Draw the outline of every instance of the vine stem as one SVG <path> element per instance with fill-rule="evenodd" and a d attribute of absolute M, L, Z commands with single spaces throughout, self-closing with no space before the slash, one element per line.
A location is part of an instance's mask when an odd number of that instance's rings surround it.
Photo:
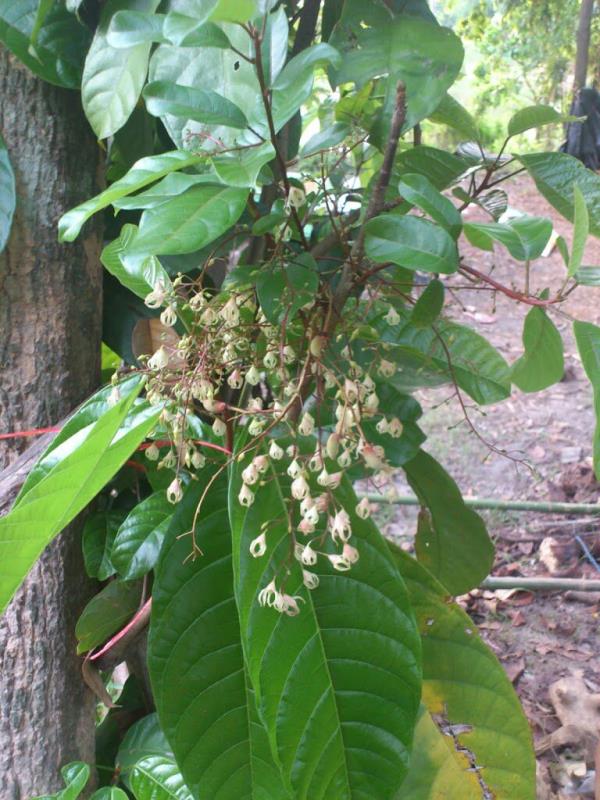
<path fill-rule="evenodd" d="M 565 299 L 560 295 L 554 299 L 544 300 L 537 298 L 512 290 L 489 276 L 472 267 L 462 265 L 459 271 L 464 274 L 468 274 L 488 284 L 505 295 L 512 299 L 532 306 L 545 307 L 551 306 L 561 302 Z"/>

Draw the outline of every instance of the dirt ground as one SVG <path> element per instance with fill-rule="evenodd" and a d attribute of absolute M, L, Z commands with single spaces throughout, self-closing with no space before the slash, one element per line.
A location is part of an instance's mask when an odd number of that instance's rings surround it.
<path fill-rule="evenodd" d="M 552 317 L 565 340 L 565 375 L 563 381 L 538 394 L 526 395 L 515 388 L 510 398 L 480 413 L 475 407 L 469 412 L 481 438 L 510 453 L 514 460 L 498 454 L 467 429 L 461 409 L 448 388 L 422 392 L 420 399 L 426 412 L 421 424 L 429 438 L 425 445 L 448 469 L 466 496 L 503 499 L 570 501 L 592 503 L 600 501 L 600 485 L 594 480 L 590 462 L 594 418 L 591 389 L 583 371 L 571 330 L 572 317 L 600 324 L 600 288 L 579 287 Z M 519 694 L 532 727 L 539 754 L 538 800 L 594 797 L 594 746 L 583 733 L 584 719 L 597 728 L 599 724 L 600 692 L 600 664 L 598 660 L 598 630 L 600 595 L 585 596 L 561 593 L 495 592 L 477 590 L 461 600 L 506 669 Z M 595 567 L 585 558 L 580 541 L 586 542 L 600 560 L 600 521 L 589 517 L 494 511 L 482 511 L 498 549 L 493 575 L 600 577 Z M 493 343 L 511 364 L 522 354 L 522 323 L 528 308 L 500 294 L 487 291 L 462 290 L 447 300 L 447 310 L 452 317 L 467 322 Z M 523 291 L 524 267 L 499 246 L 492 255 L 466 246 L 467 263 L 486 273 L 492 270 L 497 281 Z M 552 218 L 556 230 L 570 241 L 570 226 L 537 192 L 531 180 L 518 176 L 509 188 L 509 205 L 527 213 Z M 565 269 L 558 251 L 534 263 L 530 282 L 534 290 L 548 286 L 553 295 L 564 281 Z M 379 508 L 389 534 L 411 545 L 416 512 L 412 507 Z M 577 696 L 577 730 L 547 737 L 561 725 L 556 713 L 569 717 L 551 685 L 564 678 Z M 600 265 L 600 239 L 589 240 L 583 264 Z M 472 221 L 485 218 L 478 209 L 468 215 Z M 449 283 L 465 287 L 466 281 L 457 276 Z M 409 493 L 399 477 L 398 491 Z"/>

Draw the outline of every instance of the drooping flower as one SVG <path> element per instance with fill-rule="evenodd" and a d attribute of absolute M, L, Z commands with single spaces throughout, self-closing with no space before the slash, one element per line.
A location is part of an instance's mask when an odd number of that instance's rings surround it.
<path fill-rule="evenodd" d="M 349 516 L 345 510 L 341 509 L 329 521 L 329 525 L 333 541 L 338 541 L 347 542 L 350 537 L 352 532 L 351 528 L 351 524 Z"/>
<path fill-rule="evenodd" d="M 390 306 L 388 311 L 384 318 L 388 324 L 394 326 L 399 324 L 401 318 L 396 310 L 393 306 Z"/>
<path fill-rule="evenodd" d="M 301 474 L 293 480 L 291 486 L 291 492 L 293 497 L 297 500 L 301 500 L 305 498 L 309 493 L 310 489 L 308 484 L 306 480 L 302 474 Z"/>
<path fill-rule="evenodd" d="M 181 500 L 183 496 L 183 492 L 180 480 L 176 477 L 170 484 L 166 491 L 167 499 L 170 503 L 175 504 Z"/>
<path fill-rule="evenodd" d="M 349 571 L 351 568 L 351 564 L 342 555 L 334 554 L 327 554 L 327 558 L 335 569 L 339 571 Z"/>
<path fill-rule="evenodd" d="M 314 566 L 317 562 L 317 553 L 311 546 L 309 542 L 303 549 L 301 555 L 301 563 L 306 566 Z"/>
<path fill-rule="evenodd" d="M 277 461 L 283 459 L 284 452 L 282 448 L 274 441 L 272 441 L 269 448 L 269 454 L 272 459 Z"/>
<path fill-rule="evenodd" d="M 256 386 L 260 381 L 260 373 L 256 367 L 256 366 L 252 365 L 248 370 L 245 377 L 247 382 L 252 386 Z"/>
<path fill-rule="evenodd" d="M 213 422 L 212 428 L 214 435 L 221 437 L 225 435 L 227 429 L 226 425 L 220 418 L 216 417 Z"/>
<path fill-rule="evenodd" d="M 314 432 L 315 424 L 315 420 L 309 412 L 305 412 L 298 426 L 298 431 L 301 435 L 306 436 L 310 436 Z"/>
<path fill-rule="evenodd" d="M 359 551 L 354 547 L 346 542 L 343 547 L 342 552 L 342 556 L 349 564 L 353 564 L 357 562 L 359 558 Z"/>
<path fill-rule="evenodd" d="M 163 280 L 159 279 L 159 281 L 155 284 L 154 289 L 144 298 L 144 304 L 149 308 L 156 309 L 161 307 L 167 295 L 167 291 Z"/>
<path fill-rule="evenodd" d="M 244 483 L 238 495 L 238 499 L 241 505 L 247 507 L 251 506 L 254 502 L 255 496 L 251 489 Z"/>
<path fill-rule="evenodd" d="M 303 582 L 304 586 L 310 590 L 316 589 L 319 585 L 320 580 L 318 576 L 314 574 L 307 570 L 302 569 L 302 573 L 303 577 Z"/>
<path fill-rule="evenodd" d="M 355 511 L 358 516 L 363 519 L 366 519 L 370 516 L 371 510 L 370 504 L 368 498 L 364 496 L 356 506 Z"/>
<path fill-rule="evenodd" d="M 154 442 L 145 450 L 145 456 L 148 460 L 153 461 L 157 461 L 160 455 L 160 450 Z"/>
<path fill-rule="evenodd" d="M 279 592 L 276 587 L 274 578 L 270 583 L 261 590 L 258 595 L 258 601 L 261 606 L 273 606 L 276 599 L 280 593 Z"/>
<path fill-rule="evenodd" d="M 164 346 L 160 346 L 150 358 L 148 361 L 148 365 L 150 369 L 157 370 L 164 369 L 162 368 L 166 367 L 169 361 L 169 356 L 167 351 Z"/>
<path fill-rule="evenodd" d="M 244 483 L 248 485 L 252 485 L 256 483 L 259 477 L 259 472 L 252 461 L 242 472 L 242 479 Z"/>
<path fill-rule="evenodd" d="M 238 324 L 239 320 L 239 309 L 235 297 L 232 296 L 222 308 L 220 312 L 221 318 L 230 326 L 234 326 Z"/>
<path fill-rule="evenodd" d="M 256 558 L 263 556 L 265 553 L 267 548 L 266 541 L 266 535 L 264 532 L 250 542 L 249 550 L 252 556 Z"/>
<path fill-rule="evenodd" d="M 161 323 L 167 327 L 171 327 L 175 325 L 177 321 L 177 314 L 174 305 L 169 305 L 161 312 L 160 319 Z"/>

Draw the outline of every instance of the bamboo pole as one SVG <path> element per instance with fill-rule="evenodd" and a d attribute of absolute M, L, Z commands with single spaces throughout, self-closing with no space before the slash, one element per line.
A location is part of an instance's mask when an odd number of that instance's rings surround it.
<path fill-rule="evenodd" d="M 533 512 L 551 514 L 587 514 L 600 515 L 600 504 L 582 503 L 543 502 L 533 501 L 509 501 L 486 498 L 464 498 L 465 504 L 474 508 L 497 510 L 511 510 L 525 512 Z M 420 505 L 418 498 L 408 495 L 398 496 L 389 500 L 381 494 L 371 493 L 357 495 L 361 498 L 366 497 L 371 501 L 376 503 L 400 505 Z"/>

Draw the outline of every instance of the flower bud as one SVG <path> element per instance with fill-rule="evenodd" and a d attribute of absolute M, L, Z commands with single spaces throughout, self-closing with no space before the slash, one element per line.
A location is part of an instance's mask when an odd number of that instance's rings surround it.
<path fill-rule="evenodd" d="M 148 460 L 153 461 L 157 461 L 160 455 L 159 447 L 153 442 L 145 451 L 145 456 Z"/>
<path fill-rule="evenodd" d="M 251 555 L 255 558 L 262 557 L 265 553 L 267 548 L 266 545 L 266 536 L 264 532 L 251 541 L 249 549 Z"/>
<path fill-rule="evenodd" d="M 226 425 L 220 418 L 216 417 L 214 420 L 212 427 L 213 433 L 217 436 L 221 437 L 225 435 L 227 429 Z"/>
<path fill-rule="evenodd" d="M 167 494 L 167 499 L 170 503 L 175 504 L 179 502 L 183 496 L 183 492 L 179 478 L 175 478 L 171 483 L 167 489 L 166 496 Z"/>
<path fill-rule="evenodd" d="M 242 487 L 238 495 L 238 500 L 242 506 L 248 507 L 252 505 L 255 499 L 254 494 L 247 485 L 248 484 L 243 483 Z"/>

